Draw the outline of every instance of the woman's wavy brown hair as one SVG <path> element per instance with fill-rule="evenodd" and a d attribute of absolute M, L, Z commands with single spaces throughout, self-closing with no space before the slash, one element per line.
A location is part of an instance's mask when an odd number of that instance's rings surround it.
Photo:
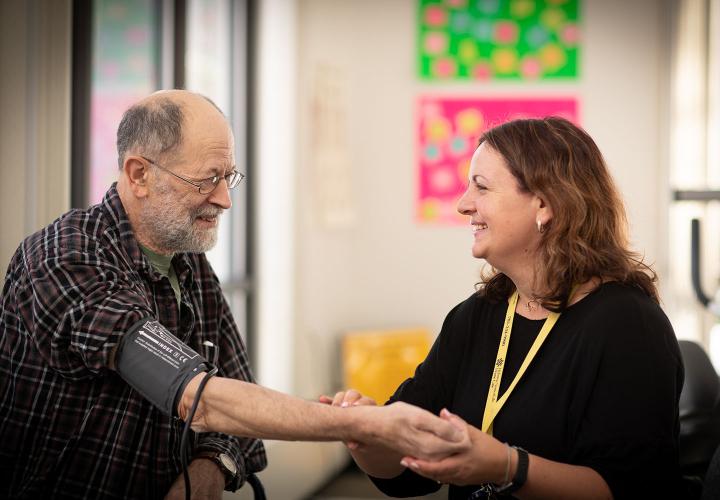
<path fill-rule="evenodd" d="M 555 117 L 542 119 L 526 119 L 511 121 L 486 131 L 478 143 L 486 143 L 502 156 L 521 189 L 541 196 L 552 209 L 554 215 L 542 235 L 535 272 L 535 287 L 547 292 L 536 299 L 547 309 L 559 312 L 566 307 L 573 284 L 582 284 L 593 278 L 619 282 L 637 287 L 657 302 L 656 274 L 642 259 L 640 255 L 629 249 L 627 234 L 627 221 L 623 203 L 597 145 L 587 133 L 567 120 Z M 492 268 L 491 274 L 483 276 L 479 291 L 491 301 L 504 301 L 514 292 L 515 286 L 507 276 Z"/>

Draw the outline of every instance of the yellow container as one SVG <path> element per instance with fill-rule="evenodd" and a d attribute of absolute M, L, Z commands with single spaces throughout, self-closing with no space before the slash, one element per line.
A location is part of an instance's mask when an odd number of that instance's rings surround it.
<path fill-rule="evenodd" d="M 380 405 L 384 404 L 402 382 L 413 375 L 416 367 L 426 358 L 431 345 L 431 336 L 425 328 L 378 330 L 348 332 L 342 339 L 343 381 L 346 388 L 356 389 L 364 395 L 371 397 Z"/>

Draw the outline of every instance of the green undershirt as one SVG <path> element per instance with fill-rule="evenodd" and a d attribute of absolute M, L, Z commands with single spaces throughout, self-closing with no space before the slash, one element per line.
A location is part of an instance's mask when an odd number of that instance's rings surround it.
<path fill-rule="evenodd" d="M 178 310 L 180 310 L 180 290 L 178 278 L 172 265 L 172 256 L 170 256 L 159 254 L 142 245 L 139 245 L 144 254 L 148 257 L 154 269 L 161 274 L 169 279 L 172 288 L 175 295 L 178 306 Z"/>

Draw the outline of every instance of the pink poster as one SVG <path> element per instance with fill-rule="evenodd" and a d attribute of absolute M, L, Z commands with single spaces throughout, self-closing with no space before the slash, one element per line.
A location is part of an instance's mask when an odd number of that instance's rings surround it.
<path fill-rule="evenodd" d="M 480 136 L 487 129 L 513 119 L 559 116 L 578 123 L 578 106 L 575 98 L 520 98 L 504 99 L 440 98 L 427 96 L 420 98 L 418 106 L 418 195 L 416 207 L 417 220 L 422 223 L 438 223 L 447 225 L 464 224 L 468 218 L 456 212 L 456 203 L 466 188 L 470 161 Z"/>
<path fill-rule="evenodd" d="M 151 92 L 152 88 L 109 92 L 98 89 L 94 89 L 91 102 L 91 124 L 92 136 L 90 152 L 91 167 L 89 174 L 89 203 L 93 204 L 101 202 L 105 193 L 113 182 L 117 180 L 119 173 L 119 167 L 117 163 L 117 152 L 116 143 L 118 126 L 126 109 Z"/>

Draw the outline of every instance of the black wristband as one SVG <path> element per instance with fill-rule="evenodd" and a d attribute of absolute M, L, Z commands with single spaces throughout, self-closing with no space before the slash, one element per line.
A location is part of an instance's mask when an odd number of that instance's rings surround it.
<path fill-rule="evenodd" d="M 521 448 L 513 446 L 513 448 L 517 451 L 518 457 L 518 461 L 516 471 L 514 476 L 510 482 L 495 488 L 495 492 L 505 494 L 514 492 L 520 489 L 525 483 L 527 479 L 529 464 L 529 456 L 527 451 Z"/>

